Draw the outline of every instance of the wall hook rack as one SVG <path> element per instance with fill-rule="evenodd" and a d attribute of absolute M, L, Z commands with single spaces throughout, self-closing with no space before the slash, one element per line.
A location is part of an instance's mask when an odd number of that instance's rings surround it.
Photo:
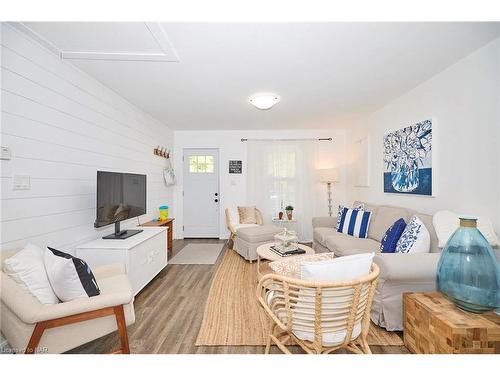
<path fill-rule="evenodd" d="M 169 159 L 170 157 L 170 150 L 168 150 L 165 148 L 158 145 L 154 150 L 154 155 L 155 155 Z"/>

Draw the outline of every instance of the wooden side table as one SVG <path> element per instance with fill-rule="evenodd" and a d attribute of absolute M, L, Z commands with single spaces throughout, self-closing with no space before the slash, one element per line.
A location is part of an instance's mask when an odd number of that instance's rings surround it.
<path fill-rule="evenodd" d="M 493 312 L 479 314 L 469 313 L 458 308 L 440 292 L 429 292 L 425 293 L 405 293 L 403 297 L 403 308 L 404 342 L 406 347 L 413 353 L 428 354 L 432 353 L 453 354 L 479 354 L 483 353 L 488 354 L 500 353 L 500 316 Z"/>
<path fill-rule="evenodd" d="M 168 257 L 170 260 L 173 248 L 173 223 L 175 219 L 176 218 L 169 218 L 165 220 L 153 220 L 142 224 L 139 226 L 152 227 L 163 227 L 163 226 L 168 228 L 167 233 L 167 247 Z"/>

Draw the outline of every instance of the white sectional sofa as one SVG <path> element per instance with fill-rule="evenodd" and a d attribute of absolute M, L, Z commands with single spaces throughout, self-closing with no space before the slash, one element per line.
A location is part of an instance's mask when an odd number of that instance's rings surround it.
<path fill-rule="evenodd" d="M 436 271 L 441 249 L 438 246 L 438 240 L 432 222 L 432 215 L 423 214 L 406 208 L 381 205 L 379 206 L 361 202 L 354 202 L 353 206 L 364 203 L 364 209 L 372 213 L 367 239 L 362 239 L 337 232 L 335 228 L 337 221 L 337 217 L 323 217 L 313 218 L 314 236 L 313 246 L 317 252 L 332 252 L 337 256 L 343 256 L 366 252 L 376 252 L 374 260 L 380 268 L 380 275 L 376 293 L 374 299 L 371 316 L 374 323 L 391 331 L 403 329 L 402 316 L 402 294 L 406 292 L 427 291 L 435 290 Z M 413 215 L 417 215 L 422 221 L 430 233 L 431 243 L 429 253 L 409 254 L 380 254 L 380 243 L 386 231 L 397 219 L 402 218 L 407 222 Z"/>

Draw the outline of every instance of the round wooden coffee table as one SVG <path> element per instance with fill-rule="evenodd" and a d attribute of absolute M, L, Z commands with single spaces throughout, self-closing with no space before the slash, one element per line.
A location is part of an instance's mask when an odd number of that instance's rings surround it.
<path fill-rule="evenodd" d="M 271 250 L 270 247 L 274 245 L 274 242 L 270 242 L 259 246 L 256 251 L 257 253 L 257 276 L 258 280 L 267 273 L 270 271 L 264 272 L 261 268 L 261 260 L 275 261 L 280 260 L 284 260 L 289 259 L 295 256 L 302 255 L 311 255 L 315 254 L 315 250 L 308 246 L 302 244 L 298 244 L 298 247 L 306 251 L 304 252 L 306 253 L 284 257 L 281 256 Z"/>

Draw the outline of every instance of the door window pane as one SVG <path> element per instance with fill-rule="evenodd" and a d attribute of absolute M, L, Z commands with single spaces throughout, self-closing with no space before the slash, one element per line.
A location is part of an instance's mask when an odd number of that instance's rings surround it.
<path fill-rule="evenodd" d="M 192 173 L 196 173 L 197 171 L 197 156 L 189 156 L 189 172 Z"/>
<path fill-rule="evenodd" d="M 214 173 L 214 160 L 213 156 L 207 156 L 205 157 L 206 169 L 206 173 Z"/>
<path fill-rule="evenodd" d="M 198 155 L 189 156 L 189 173 L 214 173 L 214 160 L 213 156 L 207 155 L 208 156 Z"/>

